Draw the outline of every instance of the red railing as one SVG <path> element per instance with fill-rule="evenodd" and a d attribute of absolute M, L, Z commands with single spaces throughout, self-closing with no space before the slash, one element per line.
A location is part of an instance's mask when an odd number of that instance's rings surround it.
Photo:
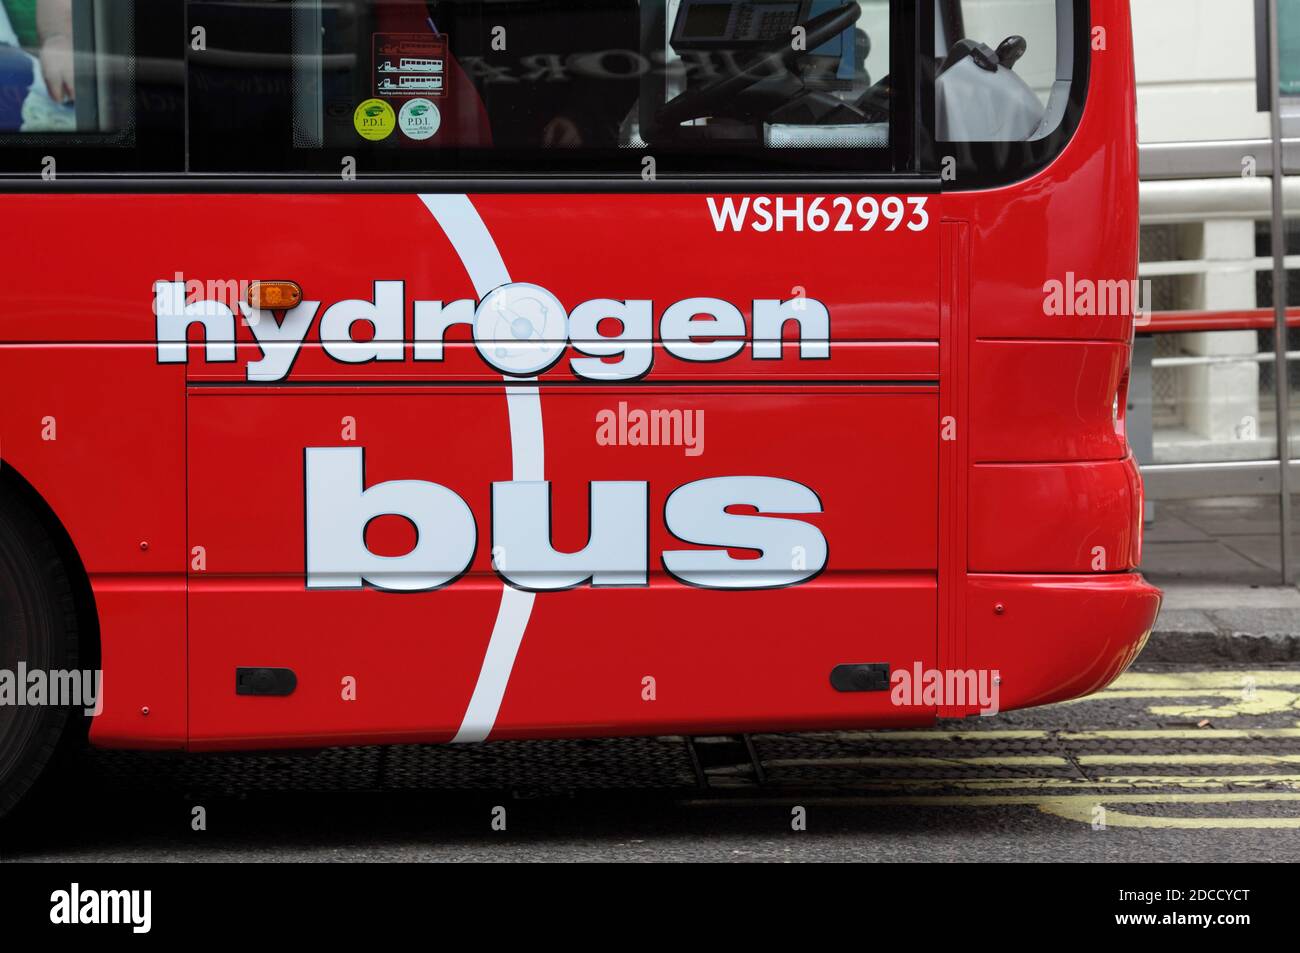
<path fill-rule="evenodd" d="M 1273 309 L 1251 309 L 1227 311 L 1173 311 L 1153 312 L 1145 322 L 1140 319 L 1136 330 L 1138 334 L 1167 333 L 1205 331 L 1268 330 L 1275 327 L 1275 315 Z M 1287 310 L 1288 327 L 1300 327 L 1300 307 Z"/>

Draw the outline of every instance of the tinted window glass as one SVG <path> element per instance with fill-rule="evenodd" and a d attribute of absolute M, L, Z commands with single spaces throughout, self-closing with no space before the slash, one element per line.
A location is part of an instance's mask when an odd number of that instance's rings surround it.
<path fill-rule="evenodd" d="M 1049 165 L 1067 147 L 1084 113 L 1092 61 L 1092 14 L 1090 0 L 934 0 L 925 4 L 926 15 L 933 14 L 933 54 L 927 49 L 919 69 L 922 82 L 922 129 L 934 139 L 922 146 L 921 166 L 938 171 L 943 190 L 967 190 L 999 187 L 1031 177 Z"/>
<path fill-rule="evenodd" d="M 185 32 L 181 7 L 163 0 L 0 0 L 0 171 L 11 174 L 38 174 L 50 179 L 68 173 L 145 170 L 180 171 L 183 124 L 183 71 L 181 58 Z"/>
<path fill-rule="evenodd" d="M 936 30 L 936 130 L 939 141 L 1031 141 L 1043 139 L 1060 126 L 1069 99 L 1072 76 L 1073 22 L 1072 3 L 1055 0 L 938 0 Z"/>
<path fill-rule="evenodd" d="M 190 52 L 191 159 L 194 170 L 214 172 L 476 174 L 487 172 L 643 173 L 761 171 L 859 173 L 892 169 L 891 38 L 897 12 L 888 0 L 474 0 L 297 0 L 290 2 L 189 2 L 189 25 L 205 27 L 207 48 Z"/>

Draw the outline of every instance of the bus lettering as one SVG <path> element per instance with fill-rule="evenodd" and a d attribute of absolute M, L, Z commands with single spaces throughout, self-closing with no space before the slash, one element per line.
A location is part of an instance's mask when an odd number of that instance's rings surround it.
<path fill-rule="evenodd" d="M 514 281 L 491 291 L 481 300 L 413 301 L 413 339 L 406 340 L 406 295 L 403 281 L 374 281 L 372 299 L 348 299 L 323 308 L 321 301 L 304 301 L 277 319 L 241 302 L 236 305 L 263 355 L 245 366 L 248 381 L 269 384 L 286 379 L 320 311 L 319 336 L 324 354 L 337 362 L 355 365 L 391 361 L 442 362 L 445 336 L 454 325 L 468 326 L 479 354 L 488 365 L 508 376 L 531 377 L 559 364 L 569 344 L 580 355 L 567 363 L 575 377 L 601 381 L 635 380 L 649 372 L 655 356 L 654 301 L 597 299 L 580 303 L 569 312 L 545 287 Z M 755 360 L 781 360 L 796 349 L 783 347 L 784 328 L 792 322 L 798 331 L 798 360 L 823 360 L 830 357 L 830 313 L 824 302 L 802 296 L 791 299 L 756 299 L 751 302 L 752 328 L 739 307 L 719 298 L 691 297 L 667 305 L 660 318 L 657 340 L 670 355 L 683 361 L 712 363 L 737 357 L 748 344 Z M 205 359 L 215 364 L 236 361 L 236 318 L 231 305 L 215 300 L 186 301 L 185 282 L 159 281 L 154 286 L 158 363 L 187 363 L 190 325 L 202 326 Z M 351 329 L 360 322 L 373 330 L 369 340 L 354 340 Z M 617 334 L 598 330 L 605 318 L 617 318 Z"/>
<path fill-rule="evenodd" d="M 365 487 L 363 449 L 314 446 L 305 450 L 306 586 L 310 589 L 356 589 L 367 585 L 389 591 L 427 591 L 451 584 L 470 568 L 477 546 L 477 529 L 472 510 L 458 494 L 441 484 L 420 480 L 394 480 Z M 707 549 L 664 551 L 663 568 L 681 583 L 708 589 L 764 589 L 795 585 L 817 576 L 825 567 L 829 549 L 821 530 L 808 522 L 766 515 L 822 513 L 821 500 L 813 490 L 793 481 L 769 477 L 737 476 L 698 480 L 676 488 L 665 503 L 664 522 L 675 538 Z M 649 483 L 644 481 L 590 481 L 589 542 L 578 552 L 560 553 L 551 544 L 551 481 L 492 482 L 491 548 L 494 570 L 513 587 L 533 591 L 555 591 L 586 585 L 597 587 L 643 587 L 649 584 Z M 387 515 L 402 516 L 416 528 L 416 546 L 402 556 L 377 556 L 366 547 L 365 529 L 374 520 Z M 757 558 L 736 559 L 727 550 L 757 550 Z M 728 513 L 735 506 L 753 507 L 757 514 Z"/>
<path fill-rule="evenodd" d="M 910 232 L 924 232 L 930 225 L 926 196 L 901 196 L 874 197 L 820 196 L 810 197 L 781 195 L 773 196 L 706 198 L 714 229 L 718 232 L 751 230 L 758 233 L 777 232 L 869 232 L 878 229 L 894 233 L 904 227 Z"/>

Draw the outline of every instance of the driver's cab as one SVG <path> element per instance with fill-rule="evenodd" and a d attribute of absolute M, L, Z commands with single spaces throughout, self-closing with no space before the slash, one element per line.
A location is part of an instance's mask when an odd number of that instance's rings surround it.
<path fill-rule="evenodd" d="M 663 5 L 643 4 L 642 34 L 662 47 L 649 49 L 650 59 L 665 62 L 665 70 L 644 74 L 637 118 L 640 136 L 648 143 L 677 142 L 684 144 L 716 141 L 784 148 L 883 148 L 889 143 L 889 100 L 888 91 L 890 14 L 888 2 L 864 3 L 839 0 L 673 0 Z"/>
<path fill-rule="evenodd" d="M 1070 100 L 1074 66 L 1074 0 L 1025 0 L 997 4 L 975 0 L 935 0 L 935 128 L 938 141 L 987 142 L 1033 142 L 1045 138 L 1059 127 Z"/>

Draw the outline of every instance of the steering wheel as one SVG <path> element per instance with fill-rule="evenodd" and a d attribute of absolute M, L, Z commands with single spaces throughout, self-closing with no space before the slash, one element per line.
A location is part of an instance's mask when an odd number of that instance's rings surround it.
<path fill-rule="evenodd" d="M 861 8 L 857 2 L 849 2 L 797 25 L 805 30 L 805 42 L 802 49 L 794 49 L 791 37 L 782 38 L 760 52 L 755 59 L 739 72 L 716 80 L 696 89 L 688 89 L 660 107 L 655 114 L 656 121 L 667 126 L 675 126 L 685 121 L 716 114 L 717 110 L 754 85 L 782 71 L 788 71 L 796 60 L 807 55 L 854 25 L 861 15 Z"/>

